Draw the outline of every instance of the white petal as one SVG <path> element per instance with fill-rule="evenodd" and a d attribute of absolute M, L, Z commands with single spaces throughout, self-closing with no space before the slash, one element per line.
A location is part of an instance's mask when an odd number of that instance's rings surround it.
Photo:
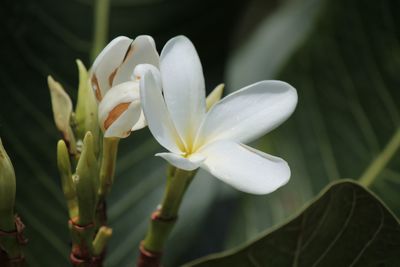
<path fill-rule="evenodd" d="M 109 90 L 100 103 L 98 111 L 99 121 L 100 127 L 104 130 L 108 128 L 105 124 L 111 123 L 107 120 L 114 109 L 115 112 L 116 107 L 122 104 L 125 104 L 125 108 L 128 108 L 127 104 L 129 104 L 134 101 L 140 101 L 139 88 L 139 84 L 136 80 L 131 82 L 126 82 L 118 85 Z M 135 121 L 131 123 L 131 127 L 137 122 Z M 141 111 L 139 110 L 138 119 Z"/>
<path fill-rule="evenodd" d="M 124 138 L 128 136 L 131 132 L 131 130 L 133 126 L 138 120 L 140 116 L 141 110 L 140 101 L 136 100 L 131 103 L 126 111 L 123 112 L 109 127 L 104 133 L 104 137 L 113 137 Z"/>
<path fill-rule="evenodd" d="M 266 194 L 274 191 L 288 182 L 290 175 L 290 169 L 286 162 L 282 159 L 262 152 L 241 144 L 236 143 L 232 141 L 226 141 L 222 140 L 208 145 L 198 152 L 207 157 L 201 167 L 207 170 L 212 174 L 219 179 L 241 191 L 254 194 Z"/>
<path fill-rule="evenodd" d="M 91 83 L 94 90 L 95 90 L 97 99 L 100 101 L 104 96 L 111 86 L 114 78 L 115 72 L 122 62 L 130 46 L 132 39 L 124 36 L 120 36 L 112 40 L 102 51 L 96 58 L 93 64 L 91 71 Z"/>
<path fill-rule="evenodd" d="M 118 69 L 116 73 L 115 77 L 113 81 L 113 86 L 126 81 L 132 80 L 133 72 L 134 68 L 139 64 L 150 64 L 158 68 L 159 66 L 159 56 L 155 46 L 155 43 L 152 37 L 147 35 L 141 35 L 136 38 L 132 43 L 122 65 Z"/>
<path fill-rule="evenodd" d="M 138 120 L 132 128 L 131 131 L 134 131 L 139 130 L 147 126 L 147 122 L 144 115 L 143 110 L 141 110 L 139 119 Z"/>
<path fill-rule="evenodd" d="M 162 86 L 160 74 L 160 70 L 153 65 L 149 64 L 140 64 L 136 66 L 133 73 L 135 80 L 140 80 L 140 79 L 145 73 L 149 71 L 152 73 L 154 80 L 156 83 L 156 87 L 162 90 Z"/>
<path fill-rule="evenodd" d="M 229 95 L 213 106 L 207 114 L 197 136 L 195 147 L 199 147 L 204 144 L 223 139 L 227 139 L 245 143 L 252 141 L 277 127 L 287 119 L 293 112 L 297 103 L 297 92 L 292 86 L 284 82 L 283 81 L 262 81 L 248 86 Z"/>
<path fill-rule="evenodd" d="M 184 141 L 188 142 L 194 138 L 199 125 L 203 119 L 205 112 L 205 91 L 204 78 L 201 64 L 195 48 L 188 38 L 183 36 L 179 36 L 169 40 L 161 52 L 160 68 L 164 94 L 166 104 L 177 129 Z"/>
<path fill-rule="evenodd" d="M 140 80 L 140 91 L 142 108 L 148 123 L 149 129 L 158 142 L 168 150 L 174 153 L 181 154 L 183 146 L 179 136 L 171 119 L 163 98 L 161 90 L 158 83 L 156 82 L 157 78 L 154 77 L 155 74 L 159 75 L 148 69 L 142 76 Z"/>
<path fill-rule="evenodd" d="M 173 153 L 159 153 L 155 156 L 160 156 L 166 160 L 172 165 L 180 169 L 191 171 L 196 169 L 199 168 L 202 163 L 205 159 L 204 155 L 198 154 L 193 154 L 189 156 L 191 157 L 186 158 L 180 155 Z"/>

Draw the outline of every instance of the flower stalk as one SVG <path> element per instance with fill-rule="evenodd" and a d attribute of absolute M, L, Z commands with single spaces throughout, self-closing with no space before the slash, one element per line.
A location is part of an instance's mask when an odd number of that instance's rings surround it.
<path fill-rule="evenodd" d="M 110 7 L 110 0 L 99 0 L 95 2 L 94 17 L 94 29 L 93 46 L 91 52 L 91 58 L 93 61 L 106 43 L 108 34 L 109 17 Z"/>
<path fill-rule="evenodd" d="M 177 220 L 179 208 L 181 204 L 184 195 L 193 178 L 197 171 L 187 171 L 174 167 L 170 166 L 168 171 L 167 184 L 162 202 L 159 208 L 152 214 L 149 228 L 145 237 L 140 246 L 140 253 L 137 265 L 139 267 L 156 267 L 161 266 L 161 257 L 166 242 Z"/>
<path fill-rule="evenodd" d="M 96 222 L 98 225 L 105 226 L 107 225 L 106 197 L 111 190 L 112 185 L 114 181 L 115 170 L 116 164 L 117 154 L 118 150 L 119 138 L 103 138 L 103 146 L 101 164 L 99 177 L 100 183 L 98 194 L 98 199 L 96 211 Z"/>
<path fill-rule="evenodd" d="M 104 198 L 110 192 L 112 184 L 113 184 L 116 164 L 117 154 L 118 150 L 119 138 L 103 138 L 103 150 L 101 163 L 100 174 L 100 182 L 99 195 L 100 199 Z"/>

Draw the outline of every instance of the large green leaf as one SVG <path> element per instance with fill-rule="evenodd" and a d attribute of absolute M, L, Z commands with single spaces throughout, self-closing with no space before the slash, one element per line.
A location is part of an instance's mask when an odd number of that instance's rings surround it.
<path fill-rule="evenodd" d="M 398 266 L 400 262 L 399 254 L 400 250 L 400 224 L 393 214 L 387 209 L 385 205 L 370 192 L 354 182 L 344 181 L 332 185 L 326 190 L 308 207 L 294 218 L 280 227 L 265 234 L 250 244 L 235 250 L 209 256 L 184 266 L 210 267 L 215 266 L 221 267 L 226 266 L 232 267 L 261 266 L 364 266 Z"/>
<path fill-rule="evenodd" d="M 371 187 L 389 206 L 396 214 L 400 215 L 400 154 L 398 150 L 400 143 L 400 74 L 400 17 L 395 13 L 400 7 L 400 1 L 323 0 L 288 1 L 271 16 L 260 23 L 256 29 L 246 36 L 246 41 L 242 42 L 230 58 L 227 74 L 229 89 L 235 89 L 262 79 L 279 79 L 290 83 L 298 90 L 299 102 L 294 115 L 283 125 L 256 143 L 262 149 L 287 160 L 292 170 L 292 178 L 287 186 L 268 196 L 258 197 L 241 194 L 227 236 L 226 246 L 230 247 L 255 237 L 258 233 L 288 217 L 329 182 L 341 178 L 376 177 Z"/>

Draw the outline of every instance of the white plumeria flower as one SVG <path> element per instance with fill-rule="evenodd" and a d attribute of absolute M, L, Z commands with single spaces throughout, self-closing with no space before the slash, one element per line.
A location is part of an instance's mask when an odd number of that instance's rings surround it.
<path fill-rule="evenodd" d="M 201 63 L 194 47 L 190 40 L 183 36 L 179 36 L 170 40 L 165 46 L 161 53 L 159 70 L 150 65 L 139 65 L 134 72 L 141 77 L 140 82 L 141 103 L 151 132 L 161 145 L 171 152 L 156 154 L 178 168 L 186 170 L 193 170 L 200 167 L 206 170 L 219 179 L 242 191 L 257 194 L 265 194 L 273 191 L 287 183 L 290 177 L 290 169 L 287 163 L 282 159 L 259 151 L 243 144 L 252 141 L 277 127 L 291 115 L 297 105 L 297 91 L 287 83 L 279 81 L 262 81 L 248 86 L 227 96 L 213 106 L 206 112 L 205 86 Z"/>
<path fill-rule="evenodd" d="M 138 78 L 133 75 L 134 68 L 139 64 L 149 64 L 159 67 L 159 56 L 157 52 L 153 38 L 149 36 L 142 35 L 133 40 L 127 37 L 121 36 L 114 39 L 107 45 L 97 57 L 92 67 L 90 80 L 99 104 L 99 122 L 100 126 L 104 132 L 104 137 L 127 137 L 131 131 L 141 129 L 147 125 L 140 105 L 139 86 Z"/>

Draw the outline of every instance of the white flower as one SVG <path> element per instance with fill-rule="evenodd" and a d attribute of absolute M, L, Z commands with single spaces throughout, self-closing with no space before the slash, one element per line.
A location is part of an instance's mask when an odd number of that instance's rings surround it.
<path fill-rule="evenodd" d="M 139 84 L 137 77 L 134 77 L 133 71 L 137 64 L 151 64 L 158 67 L 159 63 L 159 56 L 156 50 L 153 37 L 142 35 L 133 40 L 127 37 L 121 36 L 114 39 L 109 43 L 97 57 L 92 67 L 90 80 L 92 87 L 95 92 L 96 98 L 99 102 L 99 122 L 100 126 L 104 132 L 104 137 L 117 137 L 122 138 L 128 136 L 131 131 L 137 130 L 146 126 L 146 122 L 140 105 Z"/>
<path fill-rule="evenodd" d="M 185 36 L 179 36 L 170 40 L 165 46 L 161 54 L 159 70 L 150 65 L 139 65 L 134 72 L 141 77 L 140 82 L 141 103 L 151 132 L 161 145 L 171 152 L 156 154 L 167 160 L 170 164 L 185 170 L 193 170 L 199 167 L 203 168 L 221 180 L 242 191 L 257 194 L 265 194 L 273 191 L 287 183 L 290 177 L 290 170 L 285 160 L 267 154 L 242 144 L 251 141 L 274 129 L 288 118 L 294 110 L 297 103 L 297 91 L 287 83 L 279 81 L 262 81 L 248 86 L 227 96 L 213 106 L 206 112 L 205 86 L 201 63 L 193 44 Z"/>

